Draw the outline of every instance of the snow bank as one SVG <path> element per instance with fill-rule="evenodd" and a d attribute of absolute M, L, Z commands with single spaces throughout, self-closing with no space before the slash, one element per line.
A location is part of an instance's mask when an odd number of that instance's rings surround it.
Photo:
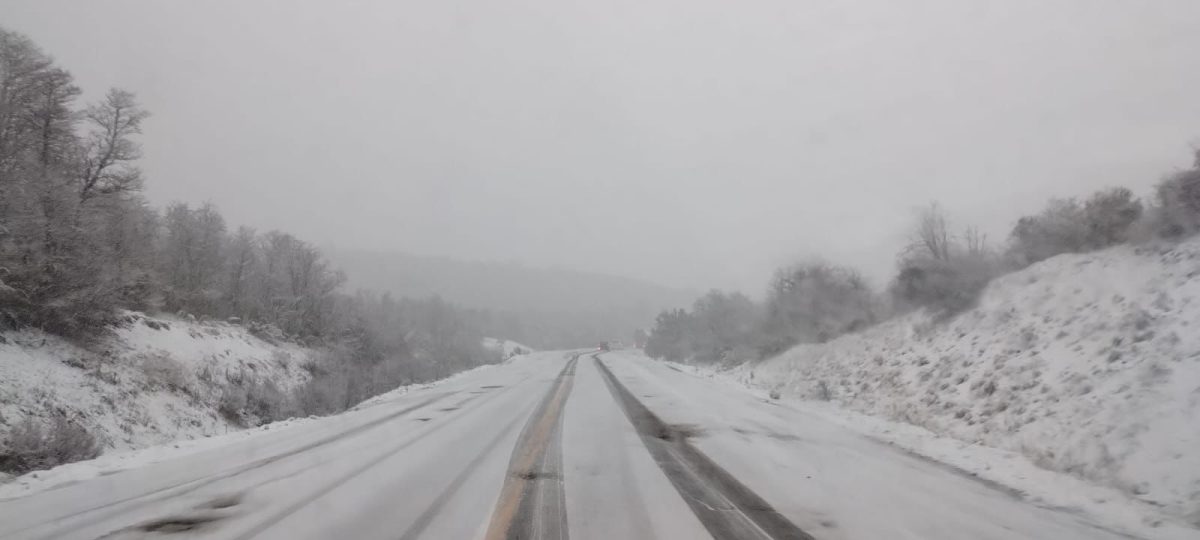
<path fill-rule="evenodd" d="M 1176 245 L 1153 247 L 1123 246 L 1091 254 L 1059 256 L 996 280 L 988 287 L 976 308 L 940 323 L 916 313 L 822 345 L 801 345 L 772 360 L 735 370 L 740 380 L 793 397 L 830 401 L 853 410 L 913 424 L 970 443 L 1019 452 L 1043 467 L 1117 489 L 1200 526 L 1200 238 Z"/>
<path fill-rule="evenodd" d="M 219 401 L 226 386 L 269 380 L 281 390 L 287 391 L 307 381 L 310 374 L 301 367 L 312 351 L 293 343 L 264 341 L 240 326 L 219 322 L 199 322 L 126 313 L 124 324 L 98 343 L 86 348 L 40 331 L 28 330 L 0 333 L 0 442 L 10 430 L 28 418 L 41 420 L 60 413 L 96 434 L 106 449 L 125 450 L 180 440 L 226 433 L 239 428 L 218 412 Z"/>

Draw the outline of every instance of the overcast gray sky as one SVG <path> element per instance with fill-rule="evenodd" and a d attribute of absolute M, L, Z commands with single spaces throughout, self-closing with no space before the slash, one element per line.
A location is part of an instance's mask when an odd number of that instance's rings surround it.
<path fill-rule="evenodd" d="M 681 286 L 762 289 L 774 265 L 813 255 L 860 266 L 880 282 L 888 275 L 915 208 L 936 198 L 961 225 L 976 223 L 1000 241 L 1017 215 L 1037 209 L 1045 199 L 1122 183 L 1144 193 L 1163 172 L 1190 164 L 1190 146 L 1200 144 L 1200 6 L 1198 0 L 745 0 L 544 0 L 328 1 L 0 0 L 0 24 L 29 35 L 74 74 L 91 98 L 115 84 L 135 91 L 154 114 L 143 137 L 149 196 L 155 203 L 215 201 L 232 223 L 287 230 L 320 244 L 591 269 Z"/>

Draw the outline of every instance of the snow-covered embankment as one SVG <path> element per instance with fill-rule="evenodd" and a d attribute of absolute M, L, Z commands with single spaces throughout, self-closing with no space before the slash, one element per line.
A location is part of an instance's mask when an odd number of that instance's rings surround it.
<path fill-rule="evenodd" d="M 0 333 L 0 444 L 27 419 L 44 424 L 56 416 L 81 426 L 94 435 L 103 448 L 122 450 L 223 433 L 239 428 L 248 419 L 236 417 L 223 405 L 232 395 L 269 387 L 284 394 L 310 379 L 304 366 L 314 352 L 294 343 L 254 335 L 243 326 L 221 322 L 201 322 L 128 313 L 123 324 L 87 348 L 39 331 L 28 330 Z"/>
<path fill-rule="evenodd" d="M 918 312 L 824 344 L 802 345 L 761 364 L 742 367 L 735 372 L 741 380 L 796 398 L 830 401 L 856 411 L 914 424 L 959 440 L 1019 452 L 1042 467 L 1115 488 L 1200 526 L 1200 239 L 1162 247 L 1121 246 L 1097 253 L 1059 256 L 994 281 L 975 308 L 945 321 L 933 321 Z"/>

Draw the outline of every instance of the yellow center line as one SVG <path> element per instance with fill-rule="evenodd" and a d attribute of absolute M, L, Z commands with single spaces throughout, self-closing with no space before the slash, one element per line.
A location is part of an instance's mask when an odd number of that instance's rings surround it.
<path fill-rule="evenodd" d="M 544 453 L 559 417 L 569 388 L 567 376 L 558 380 L 554 395 L 531 430 L 528 439 L 524 441 L 503 485 L 499 500 L 485 536 L 485 540 L 502 540 L 506 539 L 520 505 L 526 486 L 535 475 L 533 469 L 537 461 Z"/>

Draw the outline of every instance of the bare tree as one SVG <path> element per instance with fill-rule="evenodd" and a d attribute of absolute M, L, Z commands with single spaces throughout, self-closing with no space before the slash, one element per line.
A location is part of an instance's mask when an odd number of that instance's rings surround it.
<path fill-rule="evenodd" d="M 974 257 L 986 255 L 988 253 L 987 240 L 987 236 L 978 229 L 980 228 L 973 226 L 968 226 L 965 231 L 963 238 L 968 255 Z"/>
<path fill-rule="evenodd" d="M 948 261 L 951 257 L 951 239 L 945 214 L 938 203 L 934 202 L 919 212 L 915 229 L 908 250 L 922 252 L 933 260 Z"/>
<path fill-rule="evenodd" d="M 81 203 L 96 196 L 138 190 L 141 185 L 141 171 L 132 163 L 141 157 L 141 146 L 133 140 L 133 136 L 141 133 L 141 123 L 150 115 L 136 103 L 134 93 L 119 89 L 112 89 L 101 103 L 89 107 L 85 114 L 86 121 L 91 127 L 91 131 L 87 137 L 79 180 L 79 196 Z"/>
<path fill-rule="evenodd" d="M 889 288 L 898 309 L 928 307 L 942 313 L 955 313 L 972 305 L 987 284 L 1000 270 L 999 262 L 988 249 L 985 236 L 976 228 L 968 227 L 961 239 L 950 236 L 947 220 L 939 205 L 935 203 L 922 210 L 914 227 L 910 244 L 898 257 L 899 272 Z"/>
<path fill-rule="evenodd" d="M 247 297 L 251 286 L 250 282 L 257 262 L 257 242 L 255 230 L 244 226 L 239 228 L 234 236 L 230 239 L 227 256 L 229 273 L 226 283 L 226 300 L 232 313 L 240 317 L 246 316 L 245 310 L 248 306 Z"/>
<path fill-rule="evenodd" d="M 163 270 L 174 301 L 173 308 L 194 310 L 203 313 L 211 313 L 214 308 L 213 303 L 219 295 L 216 286 L 221 277 L 224 259 L 225 222 L 212 204 L 206 204 L 196 209 L 178 203 L 169 206 L 164 216 L 166 233 L 162 251 Z"/>

